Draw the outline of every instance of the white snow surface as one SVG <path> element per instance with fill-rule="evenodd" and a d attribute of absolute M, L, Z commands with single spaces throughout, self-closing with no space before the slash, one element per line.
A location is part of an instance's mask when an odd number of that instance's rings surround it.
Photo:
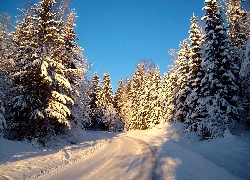
<path fill-rule="evenodd" d="M 0 180 L 17 179 L 63 179 L 94 179 L 216 179 L 220 180 L 237 179 L 250 179 L 250 131 L 242 131 L 243 127 L 236 125 L 238 130 L 231 130 L 232 134 L 228 132 L 227 137 L 205 141 L 199 141 L 195 134 L 191 133 L 183 133 L 183 124 L 177 123 L 172 124 L 166 123 L 149 130 L 143 131 L 130 131 L 121 133 L 117 133 L 93 131 L 85 131 L 80 133 L 74 134 L 74 138 L 78 140 L 76 144 L 70 144 L 65 136 L 61 136 L 50 143 L 54 145 L 47 148 L 36 147 L 27 142 L 15 142 L 0 138 Z"/>

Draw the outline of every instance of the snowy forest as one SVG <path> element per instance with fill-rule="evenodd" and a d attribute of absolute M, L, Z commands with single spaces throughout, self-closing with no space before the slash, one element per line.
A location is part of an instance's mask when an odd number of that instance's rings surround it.
<path fill-rule="evenodd" d="M 170 50 L 173 59 L 173 63 L 164 75 L 154 63 L 146 60 L 137 65 L 132 76 L 119 81 L 117 91 L 113 92 L 109 72 L 100 77 L 97 72 L 92 77 L 88 77 L 89 65 L 83 54 L 83 48 L 77 44 L 78 37 L 74 30 L 75 26 L 76 12 L 69 9 L 69 1 L 42 0 L 38 3 L 21 9 L 23 16 L 13 28 L 10 19 L 10 15 L 2 12 L 0 16 L 0 116 L 0 135 L 6 139 L 22 141 L 22 140 L 35 141 L 44 145 L 54 136 L 62 134 L 69 134 L 75 131 L 96 130 L 121 132 L 136 129 L 143 130 L 151 128 L 163 122 L 180 122 L 185 124 L 185 133 L 195 132 L 201 140 L 222 137 L 229 132 L 236 122 L 244 124 L 246 129 L 250 129 L 250 20 L 249 7 L 245 8 L 243 0 L 205 0 L 204 15 L 201 19 L 191 14 L 189 36 L 181 42 L 178 50 Z"/>

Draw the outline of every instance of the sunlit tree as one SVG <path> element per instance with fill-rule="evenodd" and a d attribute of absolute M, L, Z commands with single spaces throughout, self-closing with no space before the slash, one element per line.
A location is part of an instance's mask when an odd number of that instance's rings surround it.
<path fill-rule="evenodd" d="M 166 109 L 166 120 L 171 122 L 175 121 L 175 118 L 174 118 L 176 110 L 176 102 L 177 86 L 177 67 L 176 63 L 178 56 L 176 52 L 171 50 L 170 55 L 174 56 L 173 57 L 173 66 L 172 64 L 167 74 L 164 75 L 163 81 L 166 97 L 165 107 Z"/>
<path fill-rule="evenodd" d="M 189 71 L 187 76 L 188 90 L 186 100 L 185 100 L 188 107 L 188 113 L 185 119 L 185 123 L 187 124 L 188 128 L 188 130 L 193 130 L 197 128 L 198 127 L 193 127 L 197 124 L 193 121 L 195 121 L 198 114 L 198 113 L 195 112 L 195 107 L 197 106 L 197 102 L 200 96 L 201 88 L 201 80 L 203 76 L 204 78 L 204 72 L 201 67 L 202 58 L 201 51 L 201 47 L 202 37 L 201 30 L 198 24 L 198 18 L 193 15 L 190 20 L 192 24 L 189 33 L 190 33 L 189 37 L 190 43 L 190 55 L 188 64 L 189 68 Z"/>
<path fill-rule="evenodd" d="M 244 69 L 244 67 L 246 60 L 246 45 L 248 38 L 250 35 L 250 15 L 246 8 L 245 10 L 242 5 L 246 1 L 242 0 L 227 0 L 229 1 L 224 1 L 225 3 L 225 7 L 227 18 L 227 22 L 229 26 L 228 29 L 228 33 L 231 40 L 231 45 L 233 52 L 232 56 L 235 62 L 241 68 L 239 69 Z M 243 107 L 241 113 L 241 121 L 244 122 L 249 111 L 250 106 L 248 105 L 249 103 L 249 82 L 248 78 L 240 76 L 238 72 L 240 71 L 238 71 L 234 74 L 236 74 L 237 83 L 240 87 L 239 92 L 239 96 L 241 100 L 241 106 Z"/>
<path fill-rule="evenodd" d="M 12 45 L 11 39 L 10 32 L 9 32 L 12 26 L 10 22 L 10 15 L 7 13 L 0 13 L 0 85 L 0 134 L 3 129 L 7 128 L 6 120 L 6 116 L 9 112 L 6 112 L 5 104 L 7 104 L 11 94 L 10 90 L 12 86 L 12 83 L 11 72 L 14 66 L 13 55 L 14 49 Z"/>
<path fill-rule="evenodd" d="M 177 91 L 176 98 L 176 109 L 175 116 L 176 120 L 181 121 L 179 122 L 184 122 L 185 119 L 188 113 L 188 107 L 186 101 L 186 99 L 188 95 L 188 77 L 189 67 L 188 65 L 190 57 L 190 46 L 187 41 L 188 40 L 184 40 L 182 44 L 180 45 L 180 49 L 178 53 L 178 58 L 176 62 L 177 67 L 176 74 L 177 80 L 176 84 L 178 89 Z"/>
<path fill-rule="evenodd" d="M 145 119 L 143 117 L 143 107 L 140 107 L 140 106 L 142 102 L 142 96 L 144 93 L 144 83 L 143 85 L 144 80 L 145 64 L 143 63 L 139 64 L 138 64 L 132 78 L 130 94 L 131 102 L 131 111 L 132 115 L 129 126 L 129 129 L 146 129 Z"/>
<path fill-rule="evenodd" d="M 130 78 L 127 78 L 125 82 L 124 83 L 124 92 L 122 96 L 122 100 L 121 105 L 122 105 L 120 111 L 120 115 L 119 115 L 121 119 L 124 123 L 125 125 L 125 129 L 129 129 L 129 126 L 131 122 L 132 116 L 132 103 L 131 98 L 132 100 L 131 91 L 131 86 L 132 82 Z"/>
<path fill-rule="evenodd" d="M 98 104 L 98 94 L 99 94 L 101 89 L 100 84 L 100 79 L 97 73 L 98 72 L 95 72 L 92 78 L 91 86 L 89 90 L 89 101 L 90 113 L 91 123 L 89 127 L 89 128 L 94 129 L 100 129 L 102 127 L 101 110 L 101 109 Z"/>
<path fill-rule="evenodd" d="M 124 92 L 125 94 L 124 89 L 125 91 L 124 86 L 122 78 L 120 81 L 119 79 L 118 86 L 118 87 L 114 97 L 114 106 L 120 119 L 122 119 L 121 113 L 122 105 L 123 107 L 123 103 L 124 99 L 123 101 L 124 94 Z"/>
<path fill-rule="evenodd" d="M 196 118 L 198 134 L 202 136 L 202 138 L 209 138 L 220 137 L 224 135 L 224 133 L 237 117 L 238 113 L 238 98 L 237 94 L 238 86 L 236 85 L 236 81 L 234 73 L 237 66 L 234 62 L 231 55 L 230 39 L 224 26 L 221 9 L 216 0 L 205 0 L 206 6 L 203 8 L 206 12 L 202 19 L 206 21 L 204 43 L 205 43 L 204 50 L 204 58 L 202 63 L 202 67 L 205 72 L 204 77 L 201 82 L 201 91 L 202 97 L 199 99 L 196 111 L 200 114 Z"/>
<path fill-rule="evenodd" d="M 106 73 L 104 73 L 103 78 L 103 80 L 101 84 L 101 89 L 98 95 L 98 106 L 101 108 L 102 114 L 103 130 L 112 131 L 122 131 L 123 129 L 123 124 L 120 120 L 117 113 L 115 108 L 114 107 L 114 100 L 113 93 L 112 89 L 111 82 L 110 74 Z"/>
<path fill-rule="evenodd" d="M 151 128 L 158 124 L 163 122 L 164 121 L 165 109 L 163 102 L 165 100 L 163 94 L 163 85 L 159 67 L 157 67 L 153 69 L 153 74 L 149 76 L 151 78 L 147 78 L 147 73 L 146 76 L 146 81 L 148 81 L 147 85 L 147 102 L 146 100 L 147 105 L 147 109 L 146 116 L 145 115 L 146 120 L 147 128 Z"/>
<path fill-rule="evenodd" d="M 72 45 L 76 39 L 74 33 L 70 33 L 66 28 L 73 29 L 70 14 L 65 24 L 61 17 L 57 17 L 57 12 L 53 11 L 53 7 L 57 2 L 53 0 L 43 0 L 29 10 L 25 15 L 24 19 L 17 26 L 13 35 L 13 43 L 17 50 L 14 58 L 16 65 L 14 76 L 15 89 L 18 94 L 11 99 L 12 117 L 12 130 L 17 133 L 11 135 L 13 139 L 32 138 L 37 138 L 43 142 L 47 140 L 43 139 L 48 135 L 62 133 L 66 127 L 71 127 L 71 123 L 69 118 L 71 114 L 71 107 L 74 103 L 71 94 L 73 89 L 71 83 L 72 78 L 69 76 L 69 72 L 73 72 L 76 68 L 72 63 L 74 62 L 74 51 Z"/>

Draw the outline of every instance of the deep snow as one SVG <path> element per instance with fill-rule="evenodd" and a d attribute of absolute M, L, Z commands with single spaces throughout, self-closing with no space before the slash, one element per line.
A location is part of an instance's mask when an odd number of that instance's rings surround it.
<path fill-rule="evenodd" d="M 155 179 L 250 179 L 250 131 L 242 131 L 243 127 L 237 124 L 237 130 L 231 130 L 233 135 L 229 134 L 224 138 L 205 141 L 199 141 L 195 134 L 191 133 L 187 134 L 183 132 L 183 125 L 179 123 L 170 124 L 166 123 L 158 126 L 150 130 L 142 131 L 132 131 L 121 133 L 115 133 L 92 131 L 87 131 L 75 133 L 72 139 L 77 139 L 77 144 L 70 144 L 71 140 L 63 136 L 59 137 L 50 143 L 55 145 L 45 148 L 39 148 L 27 142 L 15 142 L 0 138 L 0 179 L 32 179 L 41 178 L 47 174 L 55 174 L 59 169 L 67 168 L 77 163 L 83 159 L 91 157 L 93 153 L 104 151 L 110 144 L 113 138 L 121 138 L 127 136 L 139 139 L 151 145 L 156 158 L 155 173 Z M 130 166 L 125 157 L 123 165 Z M 126 177 L 121 177 L 121 179 L 126 179 Z"/>
<path fill-rule="evenodd" d="M 103 148 L 108 145 L 109 141 L 116 134 L 105 132 L 101 132 L 95 131 L 91 132 L 86 131 L 79 133 L 79 132 L 74 134 L 75 137 L 60 136 L 53 140 L 50 144 L 54 144 L 48 148 L 40 147 L 35 144 L 31 144 L 27 142 L 11 141 L 1 138 L 0 139 L 0 180 L 4 179 L 35 179 L 41 175 L 48 173 L 52 173 L 57 170 L 71 165 L 75 163 L 81 159 L 91 155 L 94 152 Z M 71 144 L 72 139 L 76 139 L 79 141 L 75 144 Z"/>
<path fill-rule="evenodd" d="M 216 179 L 220 180 L 237 179 L 250 179 L 250 131 L 241 131 L 245 128 L 237 125 L 240 130 L 232 130 L 233 135 L 229 134 L 224 138 L 205 141 L 199 141 L 198 137 L 193 133 L 188 133 L 190 134 L 183 133 L 183 124 L 179 123 L 176 123 L 172 125 L 166 124 L 155 129 L 146 131 L 131 131 L 127 134 L 142 139 L 154 146 L 157 152 L 157 179 Z"/>

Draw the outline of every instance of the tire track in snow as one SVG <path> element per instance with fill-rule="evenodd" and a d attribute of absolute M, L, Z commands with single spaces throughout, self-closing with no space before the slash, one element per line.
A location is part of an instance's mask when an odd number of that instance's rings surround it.
<path fill-rule="evenodd" d="M 149 144 L 141 140 L 134 138 L 125 136 L 121 136 L 112 139 L 109 145 L 108 145 L 103 149 L 88 158 L 82 160 L 70 167 L 66 169 L 60 171 L 47 177 L 46 176 L 42 179 L 54 179 L 52 180 L 61 179 L 65 179 L 63 180 L 72 179 L 155 179 L 156 175 L 156 158 L 153 147 Z"/>
<path fill-rule="evenodd" d="M 157 165 L 157 161 L 156 152 L 155 148 L 148 143 L 147 143 L 144 141 L 136 138 L 130 137 L 128 137 L 128 138 L 138 142 L 145 145 L 150 151 L 152 156 L 151 159 L 152 173 L 151 178 L 152 180 L 156 180 L 156 176 L 157 172 L 156 174 Z"/>
<path fill-rule="evenodd" d="M 112 152 L 114 153 L 105 153 L 107 154 L 107 158 L 106 156 L 104 163 L 103 161 L 103 164 L 99 164 L 101 165 L 94 170 L 96 171 L 88 172 L 90 173 L 86 175 L 85 173 L 85 177 L 82 179 L 91 179 L 92 175 L 93 176 L 105 167 L 113 160 L 113 156 L 116 154 L 118 154 L 121 150 L 123 145 L 122 143 L 118 143 L 118 147 Z"/>

